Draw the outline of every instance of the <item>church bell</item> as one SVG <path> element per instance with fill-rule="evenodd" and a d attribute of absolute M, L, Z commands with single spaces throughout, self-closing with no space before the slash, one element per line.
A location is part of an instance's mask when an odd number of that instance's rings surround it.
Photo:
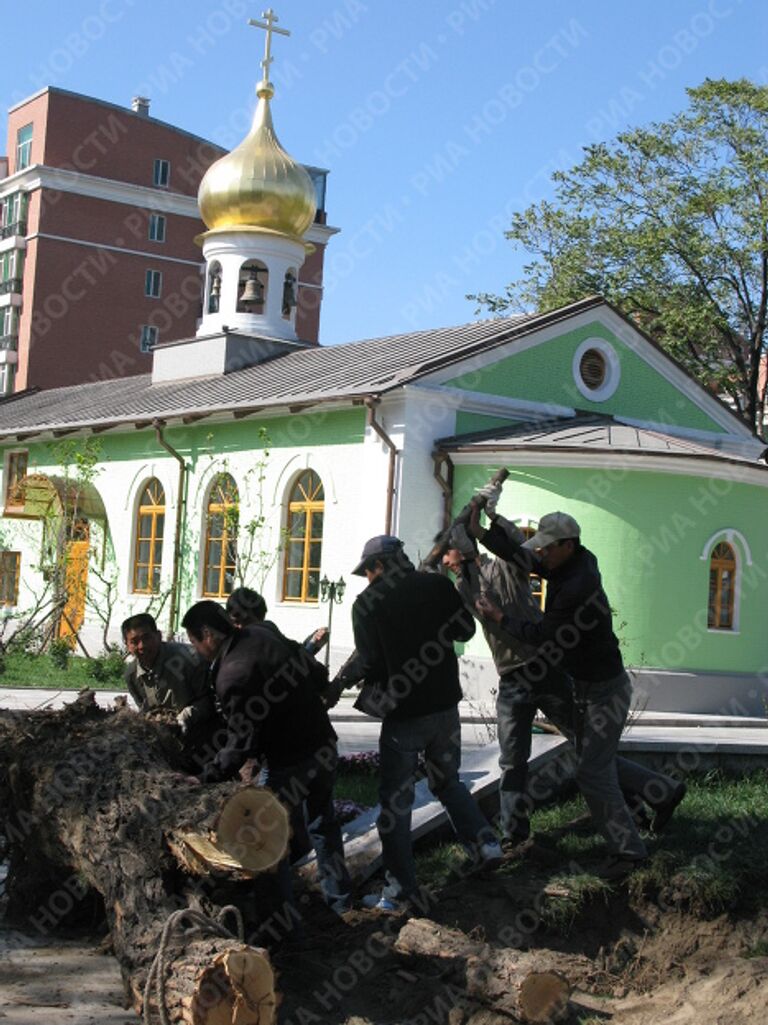
<path fill-rule="evenodd" d="M 264 288 L 258 278 L 257 270 L 250 269 L 248 278 L 245 283 L 240 301 L 244 304 L 249 305 L 258 305 L 263 304 L 264 298 Z"/>

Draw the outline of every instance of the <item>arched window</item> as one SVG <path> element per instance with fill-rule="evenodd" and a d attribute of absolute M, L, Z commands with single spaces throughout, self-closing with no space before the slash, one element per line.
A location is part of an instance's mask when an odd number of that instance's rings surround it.
<path fill-rule="evenodd" d="M 529 575 L 531 595 L 542 610 L 544 608 L 546 593 L 546 583 L 543 578 L 538 575 L 533 573 Z M 530 526 L 518 526 L 526 541 L 530 539 L 536 532 L 536 527 Z"/>
<path fill-rule="evenodd" d="M 206 597 L 225 597 L 234 590 L 237 555 L 237 543 L 239 520 L 239 492 L 234 480 L 228 473 L 220 473 L 215 479 L 210 491 L 207 507 L 202 594 Z"/>
<path fill-rule="evenodd" d="M 319 477 L 313 470 L 306 470 L 296 480 L 290 492 L 288 504 L 287 539 L 282 600 L 296 602 L 318 602 L 324 507 L 324 489 Z"/>
<path fill-rule="evenodd" d="M 133 591 L 139 593 L 157 593 L 160 588 L 160 581 L 165 514 L 165 499 L 164 490 L 158 479 L 152 478 L 146 484 L 141 492 L 137 511 L 133 577 Z"/>
<path fill-rule="evenodd" d="M 731 545 L 725 542 L 720 542 L 714 547 L 710 559 L 708 614 L 708 628 L 713 629 L 733 630 L 734 626 L 734 616 L 736 569 L 735 553 Z"/>
<path fill-rule="evenodd" d="M 296 289 L 297 281 L 297 275 L 294 269 L 289 269 L 285 275 L 283 284 L 282 305 L 282 315 L 284 319 L 291 319 L 292 311 L 297 305 Z"/>
<path fill-rule="evenodd" d="M 218 313 L 220 308 L 220 301 L 222 278 L 222 271 L 221 266 L 218 262 L 214 262 L 209 266 L 208 277 L 207 300 L 207 313 Z"/>

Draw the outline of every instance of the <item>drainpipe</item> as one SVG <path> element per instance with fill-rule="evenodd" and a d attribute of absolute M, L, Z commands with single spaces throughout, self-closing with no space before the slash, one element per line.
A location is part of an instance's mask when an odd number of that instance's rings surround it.
<path fill-rule="evenodd" d="M 375 410 L 382 400 L 372 396 L 365 398 L 365 405 L 368 409 L 367 420 L 367 426 L 371 427 L 387 447 L 389 451 L 385 529 L 385 534 L 391 534 L 396 458 L 398 453 L 395 444 L 380 424 L 376 419 Z"/>
<path fill-rule="evenodd" d="M 164 420 L 156 419 L 153 423 L 158 444 L 170 454 L 179 464 L 179 469 L 177 491 L 177 504 L 173 548 L 173 565 L 171 589 L 171 599 L 169 621 L 169 632 L 171 640 L 175 634 L 178 613 L 179 597 L 180 556 L 181 536 L 184 515 L 187 467 L 182 456 L 171 446 L 163 436 L 162 431 L 166 425 Z"/>

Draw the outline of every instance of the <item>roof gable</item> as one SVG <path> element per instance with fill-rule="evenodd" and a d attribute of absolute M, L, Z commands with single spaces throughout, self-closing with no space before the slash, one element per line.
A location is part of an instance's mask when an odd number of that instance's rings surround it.
<path fill-rule="evenodd" d="M 565 324 L 533 333 L 519 342 L 488 354 L 486 359 L 473 359 L 471 367 L 454 376 L 439 374 L 442 386 L 484 395 L 571 408 L 576 410 L 687 430 L 752 437 L 751 432 L 731 411 L 703 388 L 676 363 L 606 303 L 600 308 L 587 312 Z M 579 363 L 583 352 L 596 347 L 606 353 L 614 364 L 615 385 L 608 395 L 594 399 L 580 378 Z"/>

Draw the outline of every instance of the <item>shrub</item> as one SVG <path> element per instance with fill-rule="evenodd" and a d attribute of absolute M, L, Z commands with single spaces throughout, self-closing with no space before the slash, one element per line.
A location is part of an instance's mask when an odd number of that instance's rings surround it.
<path fill-rule="evenodd" d="M 63 638 L 57 638 L 51 642 L 49 653 L 53 666 L 57 669 L 64 671 L 68 669 L 70 659 L 72 654 L 70 646 L 67 640 Z"/>
<path fill-rule="evenodd" d="M 111 651 L 100 656 L 89 660 L 87 671 L 89 676 L 96 681 L 102 683 L 113 681 L 117 683 L 122 681 L 124 665 L 122 655 L 117 651 Z"/>

